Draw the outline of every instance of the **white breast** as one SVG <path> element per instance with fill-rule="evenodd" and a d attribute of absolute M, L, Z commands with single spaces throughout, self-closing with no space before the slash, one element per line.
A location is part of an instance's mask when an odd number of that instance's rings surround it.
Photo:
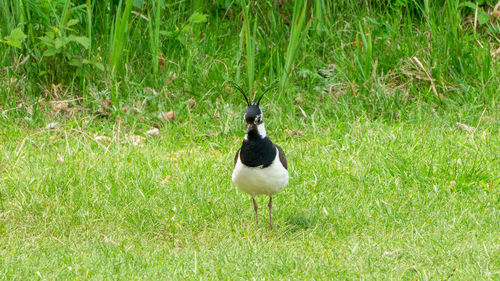
<path fill-rule="evenodd" d="M 265 168 L 260 167 L 246 167 L 241 161 L 239 155 L 232 176 L 232 180 L 238 188 L 251 195 L 252 196 L 259 194 L 273 195 L 283 189 L 288 183 L 289 178 L 288 171 L 284 168 L 279 159 L 279 151 L 277 150 L 276 156 L 271 165 Z"/>

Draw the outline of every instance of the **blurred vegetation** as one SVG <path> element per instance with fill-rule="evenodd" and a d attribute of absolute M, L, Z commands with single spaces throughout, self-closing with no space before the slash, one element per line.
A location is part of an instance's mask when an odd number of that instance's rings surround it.
<path fill-rule="evenodd" d="M 344 101 L 376 116 L 418 100 L 438 106 L 485 105 L 497 108 L 500 79 L 500 6 L 493 1 L 434 1 L 430 0 L 364 1 L 257 1 L 253 2 L 220 0 L 204 1 L 79 0 L 0 0 L 0 84 L 0 103 L 5 110 L 21 102 L 35 102 L 41 99 L 81 98 L 79 102 L 88 107 L 100 99 L 109 99 L 118 111 L 121 104 L 132 99 L 152 99 L 149 89 L 160 94 L 156 103 L 168 102 L 173 95 L 214 100 L 219 97 L 229 97 L 225 81 L 235 81 L 251 92 L 259 91 L 279 80 L 280 94 L 275 96 L 276 101 L 290 102 L 298 95 L 314 101 Z"/>

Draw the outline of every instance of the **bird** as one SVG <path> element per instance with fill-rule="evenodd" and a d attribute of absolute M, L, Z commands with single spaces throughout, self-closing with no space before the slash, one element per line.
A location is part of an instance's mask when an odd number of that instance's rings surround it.
<path fill-rule="evenodd" d="M 280 191 L 287 186 L 289 181 L 288 166 L 285 154 L 282 148 L 272 142 L 266 134 L 260 102 L 264 95 L 271 87 L 264 91 L 256 102 L 249 102 L 246 94 L 237 84 L 233 83 L 234 87 L 244 96 L 247 106 L 244 115 L 244 121 L 246 125 L 246 133 L 243 139 L 241 147 L 237 150 L 234 161 L 234 167 L 232 175 L 232 181 L 239 189 L 249 194 L 252 198 L 256 221 L 258 226 L 258 206 L 255 199 L 256 195 L 269 195 L 269 200 L 268 206 L 269 210 L 269 229 L 272 229 L 272 203 L 273 195 Z"/>

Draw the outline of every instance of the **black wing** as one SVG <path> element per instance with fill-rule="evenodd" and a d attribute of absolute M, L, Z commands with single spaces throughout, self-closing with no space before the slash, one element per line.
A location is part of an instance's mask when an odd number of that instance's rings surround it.
<path fill-rule="evenodd" d="M 284 151 L 279 146 L 275 144 L 275 146 L 278 150 L 279 154 L 279 158 L 281 163 L 286 170 L 287 168 L 287 162 Z"/>
<path fill-rule="evenodd" d="M 241 148 L 239 149 L 238 150 L 235 156 L 234 161 L 234 167 L 236 165 L 239 155 Z"/>

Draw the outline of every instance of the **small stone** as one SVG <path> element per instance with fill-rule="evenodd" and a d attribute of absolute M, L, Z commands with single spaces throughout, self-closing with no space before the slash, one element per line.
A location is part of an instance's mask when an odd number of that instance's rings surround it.
<path fill-rule="evenodd" d="M 60 123 L 56 122 L 51 122 L 53 123 L 50 123 L 46 125 L 46 129 L 55 129 L 58 125 Z"/>
<path fill-rule="evenodd" d="M 145 87 L 147 88 L 144 88 L 144 91 L 148 93 L 152 93 L 154 96 L 158 96 L 158 92 L 154 89 L 149 87 Z"/>
<path fill-rule="evenodd" d="M 166 113 L 162 113 L 161 116 L 162 121 L 171 121 L 175 120 L 176 116 L 176 112 L 171 110 L 172 111 L 170 111 Z"/>
<path fill-rule="evenodd" d="M 58 104 L 54 106 L 53 111 L 53 112 L 57 114 L 59 111 L 63 111 L 64 112 L 68 110 L 68 106 L 69 106 L 67 102 L 59 102 L 61 103 L 56 103 Z"/>
<path fill-rule="evenodd" d="M 196 102 L 195 99 L 192 98 L 188 100 L 187 103 L 191 109 L 192 108 L 195 106 L 196 106 Z"/>
<path fill-rule="evenodd" d="M 300 136 L 304 135 L 304 132 L 301 130 L 289 129 L 285 131 L 289 134 L 287 135 L 294 136 Z"/>
<path fill-rule="evenodd" d="M 175 73 L 170 72 L 167 78 L 166 77 L 166 81 L 165 81 L 167 85 L 173 81 L 177 79 L 177 74 Z"/>
<path fill-rule="evenodd" d="M 16 77 L 12 76 L 10 80 L 10 86 L 13 87 L 18 81 L 18 79 Z"/>
<path fill-rule="evenodd" d="M 460 129 L 471 133 L 475 131 L 476 129 L 475 127 L 469 126 L 468 125 L 457 122 L 456 123 L 456 127 Z"/>
<path fill-rule="evenodd" d="M 93 138 L 95 139 L 93 140 L 99 141 L 97 142 L 102 141 L 107 141 L 107 142 L 111 141 L 111 138 L 107 136 L 97 136 Z"/>
<path fill-rule="evenodd" d="M 113 106 L 112 105 L 112 104 L 111 100 L 107 99 L 101 99 L 100 101 L 101 105 L 109 107 Z"/>
<path fill-rule="evenodd" d="M 159 130 L 158 128 L 154 128 L 152 129 L 147 131 L 146 133 L 149 135 L 154 136 L 158 136 L 159 134 Z"/>
<path fill-rule="evenodd" d="M 145 140 L 145 138 L 141 136 L 136 135 L 132 135 L 134 136 L 131 136 L 131 140 L 133 145 L 136 146 L 142 146 L 144 144 Z"/>

